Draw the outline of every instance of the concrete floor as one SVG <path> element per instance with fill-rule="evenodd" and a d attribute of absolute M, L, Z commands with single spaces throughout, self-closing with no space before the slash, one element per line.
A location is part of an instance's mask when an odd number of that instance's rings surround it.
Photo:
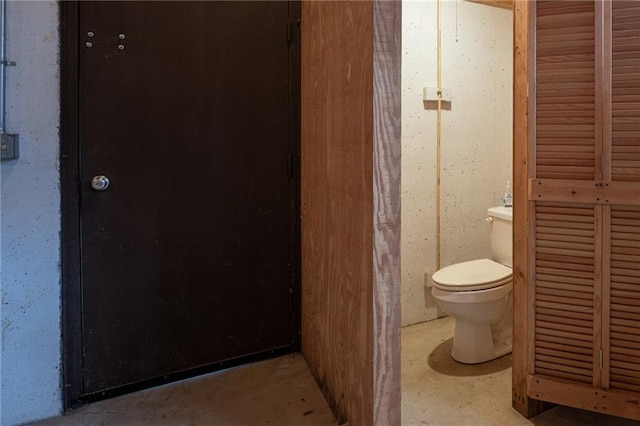
<path fill-rule="evenodd" d="M 196 426 L 213 425 L 217 426 L 266 425 L 335 426 L 337 423 L 301 355 L 295 354 L 211 374 L 87 405 L 65 416 L 38 423 L 38 425 L 57 426 L 67 425 L 80 426 L 110 426 L 114 425 L 133 426 L 143 425 L 166 426 L 191 425 Z"/>
<path fill-rule="evenodd" d="M 266 425 L 291 426 L 333 426 L 337 424 L 313 379 L 303 358 L 299 355 L 291 355 L 144 391 L 87 405 L 68 415 L 39 423 L 45 425 L 189 425 L 243 426 Z M 471 366 L 457 363 L 450 356 L 455 321 L 449 317 L 408 327 L 402 329 L 402 425 L 407 426 L 433 425 L 438 426 L 509 426 L 525 425 L 548 426 L 640 426 L 638 422 L 565 407 L 556 407 L 530 420 L 524 419 L 511 408 L 511 357 L 507 356 L 481 365 Z"/>
<path fill-rule="evenodd" d="M 639 426 L 640 422 L 633 421 L 581 410 L 558 406 L 532 419 L 524 419 L 511 406 L 511 373 L 512 357 L 508 355 L 493 361 L 477 365 L 466 365 L 455 362 L 450 356 L 455 320 L 449 317 L 402 328 L 402 424 L 408 426 L 432 425 L 437 426 L 459 425 L 490 426 L 498 425 L 577 426 L 597 425 L 602 426 Z"/>

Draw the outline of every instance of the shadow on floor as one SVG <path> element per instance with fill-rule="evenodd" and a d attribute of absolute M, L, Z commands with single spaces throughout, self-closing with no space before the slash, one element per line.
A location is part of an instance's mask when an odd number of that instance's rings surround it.
<path fill-rule="evenodd" d="M 586 426 L 639 426 L 640 422 L 632 420 L 573 408 L 564 406 L 557 406 L 529 420 L 533 425 L 540 426 L 571 426 L 575 425 Z"/>
<path fill-rule="evenodd" d="M 509 369 L 512 365 L 512 358 L 511 353 L 500 358 L 484 363 L 471 365 L 459 363 L 451 357 L 451 353 L 453 337 L 439 344 L 429 355 L 428 360 L 429 365 L 433 370 L 445 375 L 452 376 L 466 377 L 486 375 Z"/>

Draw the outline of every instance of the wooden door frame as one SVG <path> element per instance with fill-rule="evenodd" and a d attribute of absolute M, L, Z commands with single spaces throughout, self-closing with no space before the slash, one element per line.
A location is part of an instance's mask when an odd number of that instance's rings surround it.
<path fill-rule="evenodd" d="M 522 415 L 527 418 L 533 417 L 551 407 L 549 403 L 530 398 L 527 392 L 527 378 L 530 366 L 531 349 L 529 338 L 530 297 L 528 284 L 532 265 L 529 250 L 532 240 L 529 227 L 529 222 L 532 215 L 528 194 L 528 181 L 533 172 L 530 160 L 534 158 L 529 145 L 529 115 L 530 107 L 529 96 L 530 78 L 534 68 L 529 50 L 536 48 L 529 8 L 529 0 L 514 1 L 514 55 L 513 142 L 514 146 L 513 155 L 514 208 L 513 227 L 513 300 L 514 310 L 512 390 L 512 406 Z"/>
<path fill-rule="evenodd" d="M 197 375 L 299 350 L 300 342 L 300 278 L 301 274 L 300 183 L 300 105 L 293 104 L 289 133 L 289 144 L 292 157 L 291 169 L 293 176 L 290 184 L 291 202 L 290 246 L 292 255 L 290 267 L 290 284 L 295 293 L 291 295 L 293 344 L 288 351 L 277 350 L 238 358 L 146 381 L 141 385 L 133 385 L 102 393 L 97 397 L 84 398 L 83 392 L 82 335 L 82 302 L 80 208 L 79 105 L 79 0 L 59 1 L 61 75 L 60 80 L 61 125 L 60 130 L 61 237 L 62 365 L 62 385 L 63 407 L 65 411 L 90 400 L 108 397 Z M 299 1 L 289 0 L 292 44 L 289 53 L 292 81 L 290 85 L 290 98 L 300 98 L 300 42 L 299 21 L 301 6 Z"/>
<path fill-rule="evenodd" d="M 62 364 L 63 406 L 65 410 L 72 408 L 83 394 L 82 375 L 82 324 L 80 224 L 79 157 L 79 101 L 78 97 L 79 71 L 78 5 L 76 1 L 60 1 L 60 24 L 61 92 L 60 96 L 61 106 L 60 152 L 61 194 L 61 215 L 62 321 Z"/>

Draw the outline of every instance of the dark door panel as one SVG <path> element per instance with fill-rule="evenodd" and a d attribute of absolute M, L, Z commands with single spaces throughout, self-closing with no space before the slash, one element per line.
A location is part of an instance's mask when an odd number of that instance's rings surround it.
<path fill-rule="evenodd" d="M 288 2 L 167 2 L 163 1 L 113 2 L 80 2 L 80 147 L 84 377 L 85 393 L 92 393 L 290 344 L 289 277 L 291 222 L 290 186 L 287 163 L 290 146 L 291 101 L 289 96 L 290 68 L 287 40 Z M 96 174 L 109 177 L 110 186 L 104 191 L 92 190 L 90 182 Z"/>

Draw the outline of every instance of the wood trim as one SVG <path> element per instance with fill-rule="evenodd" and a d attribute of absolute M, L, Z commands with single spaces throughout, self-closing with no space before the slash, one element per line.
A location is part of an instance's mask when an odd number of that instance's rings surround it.
<path fill-rule="evenodd" d="M 467 0 L 467 1 L 480 4 L 507 9 L 513 10 L 514 8 L 514 0 Z"/>
<path fill-rule="evenodd" d="M 82 376 L 82 335 L 81 312 L 81 284 L 80 227 L 79 155 L 78 113 L 79 109 L 78 98 L 78 14 L 78 1 L 60 1 L 61 55 L 61 128 L 60 133 L 61 147 L 60 151 L 61 187 L 62 198 L 61 203 L 62 230 L 61 234 L 62 300 L 62 358 L 63 406 L 64 410 L 71 409 L 74 403 L 79 400 L 84 391 Z"/>
<path fill-rule="evenodd" d="M 530 231 L 532 211 L 527 195 L 528 178 L 535 172 L 531 165 L 532 152 L 529 131 L 528 113 L 535 111 L 529 105 L 529 82 L 535 69 L 532 65 L 532 57 L 530 53 L 535 47 L 533 20 L 535 9 L 535 2 L 519 1 L 514 4 L 514 107 L 513 124 L 514 152 L 513 156 L 514 172 L 514 229 L 513 233 L 514 267 L 513 275 L 514 279 L 514 326 L 513 349 L 512 390 L 512 407 L 528 419 L 548 409 L 550 405 L 531 397 L 527 392 L 526 378 L 533 362 L 531 355 L 529 327 L 530 309 L 529 285 L 532 265 L 528 249 L 531 242 Z"/>
<path fill-rule="evenodd" d="M 536 281 L 535 261 L 536 243 L 536 214 L 535 203 L 528 202 L 528 242 L 526 246 L 528 248 L 527 259 L 528 272 L 527 283 L 527 297 L 529 310 L 526 315 L 527 326 L 526 369 L 526 374 L 534 374 L 535 370 L 535 358 L 536 322 L 535 317 L 536 289 L 535 285 Z"/>
<path fill-rule="evenodd" d="M 553 379 L 538 375 L 526 377 L 529 387 L 529 395 L 534 398 L 586 410 L 609 414 L 636 420 L 640 420 L 640 410 L 638 404 L 638 397 L 636 393 L 613 390 L 607 390 L 595 388 L 593 386 L 580 384 L 575 382 L 558 379 Z"/>
<path fill-rule="evenodd" d="M 602 305 L 601 314 L 602 319 L 601 326 L 602 333 L 600 339 L 602 351 L 602 365 L 601 376 L 599 385 L 605 389 L 609 389 L 610 363 L 610 332 L 611 308 L 610 304 L 611 294 L 611 206 L 605 204 L 602 208 L 602 240 L 601 249 L 602 253 L 601 280 L 602 285 L 601 294 Z"/>
<path fill-rule="evenodd" d="M 536 152 L 537 148 L 536 131 L 537 107 L 536 103 L 537 79 L 536 57 L 534 53 L 537 48 L 537 39 L 535 31 L 530 31 L 528 38 L 528 80 L 527 84 L 528 128 L 526 145 L 528 154 L 528 178 L 536 177 L 537 171 Z M 527 258 L 528 268 L 527 285 L 528 289 L 527 298 L 529 307 L 534 307 L 536 299 L 535 285 L 536 279 L 535 267 L 536 225 L 535 203 L 528 202 L 527 206 L 528 216 L 528 242 L 524 247 L 528 248 Z M 535 370 L 535 308 L 526 313 L 528 325 L 527 332 L 527 365 L 526 374 L 533 374 Z M 537 4 L 531 2 L 529 6 L 528 23 L 528 29 L 536 29 Z"/>
<path fill-rule="evenodd" d="M 528 197 L 530 201 L 543 201 L 575 203 L 640 205 L 640 185 L 633 182 L 617 182 L 570 180 L 538 179 L 529 179 Z"/>
<path fill-rule="evenodd" d="M 528 43 L 523 53 L 526 54 L 526 75 L 522 75 L 528 79 L 522 83 L 526 92 L 526 107 L 529 109 L 522 111 L 528 119 L 524 134 L 528 139 L 522 141 L 523 146 L 527 151 L 527 165 L 524 176 L 528 178 L 534 178 L 537 176 L 536 161 L 536 128 L 537 110 L 535 93 L 537 89 L 536 60 L 535 52 L 537 47 L 536 29 L 536 12 L 537 4 L 534 2 L 526 2 L 525 10 L 528 6 L 528 15 L 524 18 L 528 33 L 522 43 Z M 525 186 L 521 186 L 520 190 L 524 190 Z M 518 4 L 518 9 L 524 5 Z M 519 129 L 514 124 L 514 128 Z"/>
<path fill-rule="evenodd" d="M 602 175 L 602 180 L 607 181 L 611 181 L 612 177 L 612 65 L 612 1 L 602 1 L 603 5 L 603 17 L 604 21 L 602 29 L 602 57 L 603 65 L 601 89 L 602 87 L 602 153 L 604 156 Z"/>
<path fill-rule="evenodd" d="M 289 52 L 290 86 L 290 113 L 293 118 L 290 120 L 289 137 L 289 153 L 292 159 L 292 175 L 290 182 L 291 215 L 290 222 L 290 246 L 291 260 L 290 281 L 293 292 L 292 297 L 291 322 L 292 350 L 299 352 L 301 348 L 301 234 L 300 211 L 301 202 L 300 181 L 301 131 L 300 133 L 301 115 L 300 109 L 301 95 L 300 89 L 301 83 L 301 36 L 300 32 L 301 4 L 300 0 L 289 0 L 289 17 L 291 24 L 291 38 Z"/>
<path fill-rule="evenodd" d="M 529 59 L 528 2 L 519 2 L 515 5 L 514 16 L 514 73 L 513 130 L 514 146 L 513 175 L 514 188 L 513 199 L 513 281 L 514 327 L 513 334 L 512 406 L 525 417 L 529 417 L 528 410 L 529 400 L 526 389 L 526 380 L 529 354 L 528 349 L 528 290 L 527 283 L 529 276 L 527 247 L 529 246 L 529 229 L 527 224 L 529 216 L 528 200 L 523 193 L 527 186 L 529 153 L 528 148 L 528 124 L 527 120 L 528 104 Z"/>
<path fill-rule="evenodd" d="M 374 235 L 373 253 L 373 425 L 399 425 L 401 421 L 401 365 L 400 330 L 401 326 L 400 295 L 400 224 L 401 212 L 400 208 L 401 120 L 401 18 L 402 4 L 400 0 L 374 3 L 373 94 L 373 228 Z"/>
<path fill-rule="evenodd" d="M 594 261 L 593 290 L 593 341 L 592 364 L 592 384 L 597 387 L 601 387 L 601 360 L 600 356 L 602 349 L 602 327 L 603 321 L 602 302 L 602 284 L 603 270 L 602 263 Z M 594 225 L 595 229 L 594 244 L 594 260 L 602 259 L 604 234 L 603 221 L 603 205 L 594 205 Z"/>
<path fill-rule="evenodd" d="M 594 46 L 595 65 L 594 76 L 595 93 L 594 100 L 595 104 L 594 117 L 594 180 L 599 181 L 603 180 L 603 144 L 604 112 L 604 101 L 603 84 L 605 77 L 603 24 L 604 12 L 604 2 L 601 0 L 594 1 Z"/>

